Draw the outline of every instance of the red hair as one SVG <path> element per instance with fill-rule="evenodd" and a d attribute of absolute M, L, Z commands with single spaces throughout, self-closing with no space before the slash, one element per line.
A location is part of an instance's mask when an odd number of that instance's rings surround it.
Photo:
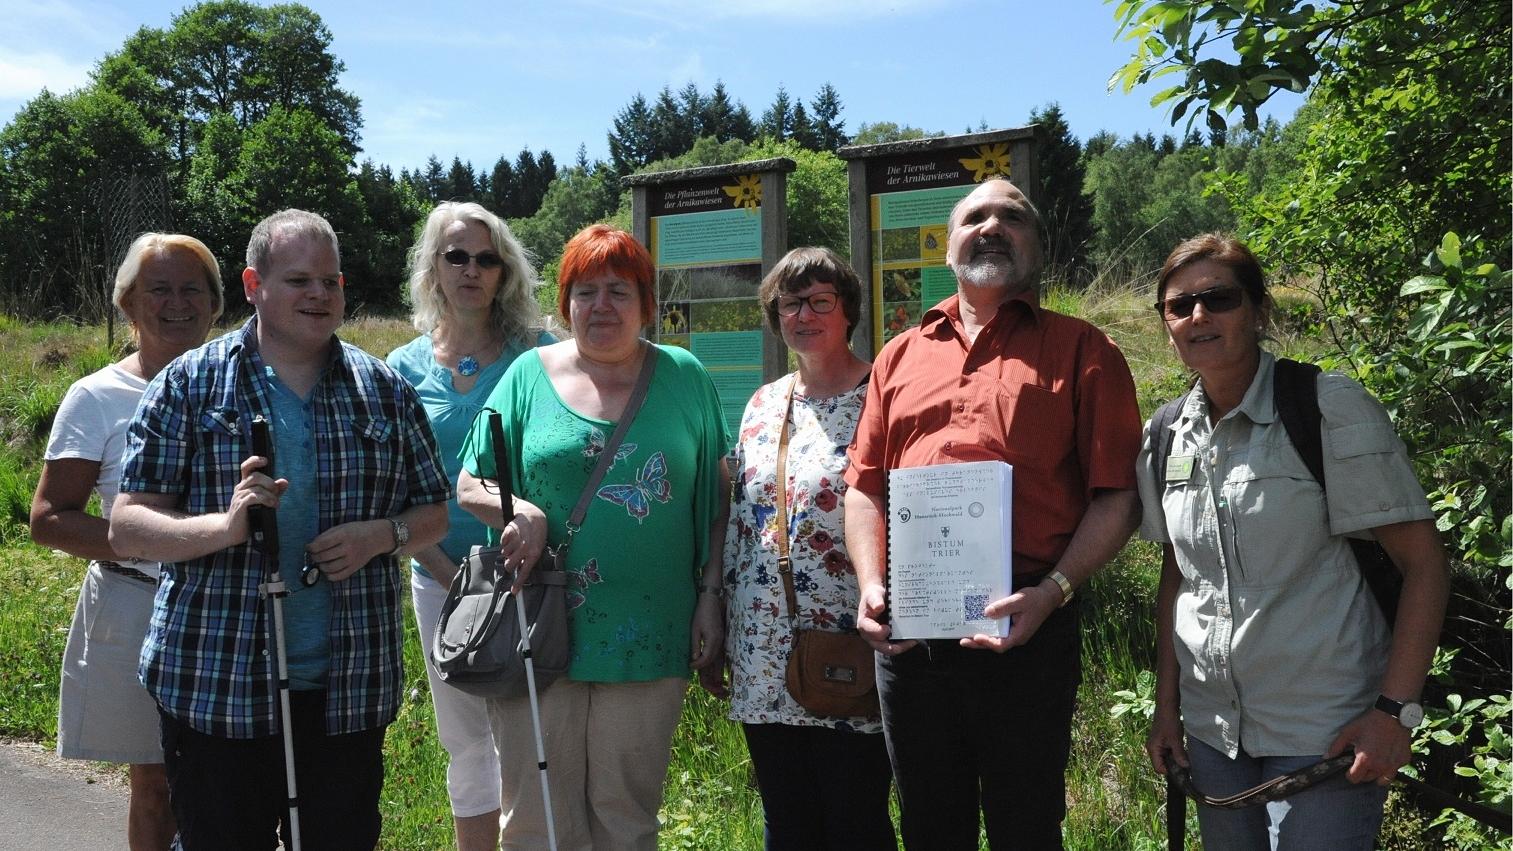
<path fill-rule="evenodd" d="M 569 304 L 572 286 L 575 282 L 612 274 L 636 286 L 640 299 L 643 325 L 654 324 L 657 311 L 653 284 L 655 272 L 654 265 L 648 251 L 628 233 L 602 224 L 594 224 L 583 229 L 567 242 L 559 266 L 558 308 L 561 319 L 571 327 Z"/>

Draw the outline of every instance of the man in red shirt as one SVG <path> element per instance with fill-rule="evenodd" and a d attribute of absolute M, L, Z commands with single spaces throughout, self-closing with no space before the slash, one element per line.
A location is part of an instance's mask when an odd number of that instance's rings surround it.
<path fill-rule="evenodd" d="M 992 848 L 1060 849 L 1071 719 L 1080 677 L 1080 637 L 1073 591 L 1117 553 L 1137 523 L 1135 464 L 1141 428 L 1133 381 L 1123 356 L 1109 338 L 1089 323 L 1040 308 L 1037 287 L 1041 265 L 1037 211 L 1017 187 L 1002 178 L 984 182 L 954 208 L 949 220 L 947 262 L 958 278 L 958 293 L 925 313 L 919 326 L 891 340 L 878 356 L 846 472 L 846 539 L 861 591 L 857 628 L 878 651 L 885 732 L 901 799 L 903 837 L 908 848 L 977 848 L 979 800 Z M 993 459 L 1013 464 L 1013 593 L 988 605 L 988 616 L 1013 618 L 1009 637 L 981 635 L 958 641 L 890 642 L 886 622 L 886 473 L 890 469 Z"/>

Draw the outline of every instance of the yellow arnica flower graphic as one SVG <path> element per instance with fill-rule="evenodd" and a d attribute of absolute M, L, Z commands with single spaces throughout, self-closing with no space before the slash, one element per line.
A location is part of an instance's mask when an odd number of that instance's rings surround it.
<path fill-rule="evenodd" d="M 990 145 L 984 144 L 976 147 L 977 158 L 963 158 L 958 161 L 966 168 L 974 171 L 973 180 L 978 182 L 995 175 L 1009 176 L 1010 166 L 1006 143 L 995 143 Z"/>
<path fill-rule="evenodd" d="M 760 204 L 762 195 L 760 180 L 760 175 L 737 175 L 736 184 L 722 187 L 723 191 L 733 199 L 735 207 L 755 211 Z"/>

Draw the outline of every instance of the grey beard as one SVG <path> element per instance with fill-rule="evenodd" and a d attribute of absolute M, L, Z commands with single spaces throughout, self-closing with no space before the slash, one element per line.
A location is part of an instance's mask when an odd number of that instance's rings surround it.
<path fill-rule="evenodd" d="M 1015 266 L 1012 260 L 1001 260 L 981 256 L 956 265 L 954 271 L 960 281 L 979 288 L 999 288 L 1007 286 L 1015 270 Z"/>

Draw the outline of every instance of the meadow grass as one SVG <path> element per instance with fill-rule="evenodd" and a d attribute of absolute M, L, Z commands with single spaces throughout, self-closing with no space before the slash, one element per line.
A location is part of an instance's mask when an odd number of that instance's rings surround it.
<path fill-rule="evenodd" d="M 84 564 L 25 541 L 25 515 L 51 413 L 46 406 L 72 381 L 109 361 L 103 328 L 22 324 L 0 317 L 0 370 L 11 379 L 0 385 L 0 544 L 0 734 L 50 743 L 54 738 L 59 662 Z M 1159 561 L 1153 546 L 1132 541 L 1111 566 L 1084 588 L 1084 675 L 1073 732 L 1073 752 L 1068 777 L 1067 848 L 1082 851 L 1143 851 L 1164 846 L 1163 789 L 1143 757 L 1145 718 L 1138 710 L 1114 716 L 1119 691 L 1140 691 L 1140 673 L 1153 667 L 1152 603 Z M 674 743 L 661 816 L 664 825 L 659 844 L 664 849 L 756 849 L 762 846 L 761 808 L 740 728 L 725 718 L 725 705 L 692 687 Z M 445 755 L 437 740 L 418 634 L 407 613 L 405 696 L 397 719 L 386 734 L 383 849 L 441 849 L 451 845 L 451 821 L 445 789 Z M 1085 291 L 1048 291 L 1046 306 L 1084 317 L 1106 329 L 1124 351 L 1134 372 L 1144 413 L 1184 390 L 1187 382 L 1165 342 L 1147 294 L 1099 282 Z M 416 334 L 403 319 L 357 318 L 343 325 L 341 337 L 381 357 Z M 1189 847 L 1195 847 L 1195 827 L 1189 830 Z"/>

